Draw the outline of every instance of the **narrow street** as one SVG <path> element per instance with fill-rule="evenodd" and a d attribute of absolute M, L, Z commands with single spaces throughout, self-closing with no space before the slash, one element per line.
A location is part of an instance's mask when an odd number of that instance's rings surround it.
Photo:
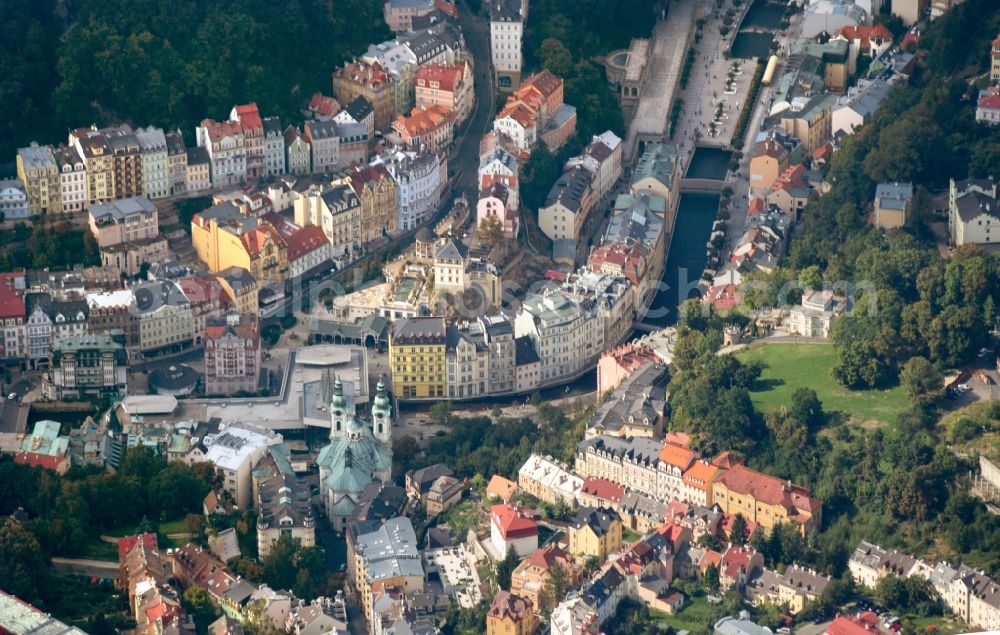
<path fill-rule="evenodd" d="M 490 127 L 494 114 L 493 110 L 496 100 L 490 64 L 489 26 L 482 16 L 471 12 L 465 2 L 459 2 L 459 20 L 469 52 L 475 66 L 475 106 L 457 145 L 457 149 L 449 160 L 449 168 L 455 175 L 452 186 L 452 192 L 454 196 L 464 193 L 471 195 L 477 193 L 478 184 L 479 146 L 482 136 Z"/>

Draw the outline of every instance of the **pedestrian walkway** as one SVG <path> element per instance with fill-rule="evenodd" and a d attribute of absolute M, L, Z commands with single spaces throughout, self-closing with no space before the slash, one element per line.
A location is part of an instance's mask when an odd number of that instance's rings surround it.
<path fill-rule="evenodd" d="M 694 25 L 694 3 L 688 0 L 672 3 L 666 20 L 658 22 L 654 30 L 653 54 L 648 62 L 650 69 L 650 76 L 642 92 L 632 120 L 629 125 L 623 150 L 626 161 L 634 160 L 638 142 L 646 138 L 661 138 L 666 135 L 672 103 Z"/>

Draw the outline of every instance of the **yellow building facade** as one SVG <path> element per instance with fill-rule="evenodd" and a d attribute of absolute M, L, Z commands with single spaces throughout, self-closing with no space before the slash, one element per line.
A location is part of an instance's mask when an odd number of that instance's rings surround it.
<path fill-rule="evenodd" d="M 264 223 L 246 231 L 240 226 L 243 219 L 211 212 L 221 206 L 216 206 L 202 214 L 196 214 L 191 223 L 191 237 L 194 248 L 198 256 L 212 272 L 219 272 L 232 267 L 244 268 L 251 273 L 254 279 L 261 283 L 270 281 L 283 282 L 288 266 L 286 245 L 272 225 Z"/>
<path fill-rule="evenodd" d="M 600 562 L 604 562 L 610 554 L 620 550 L 622 543 L 622 523 L 617 513 L 610 509 L 581 507 L 569 528 L 569 552 L 577 561 L 582 563 L 591 557 L 596 557 Z"/>
<path fill-rule="evenodd" d="M 394 395 L 398 398 L 413 399 L 425 398 L 429 399 L 444 398 L 446 386 L 446 325 L 443 317 L 416 317 L 397 321 L 394 325 L 389 340 L 389 360 Z"/>
<path fill-rule="evenodd" d="M 810 496 L 805 488 L 780 479 L 751 470 L 740 464 L 731 469 L 713 484 L 713 501 L 726 514 L 740 514 L 766 531 L 780 523 L 796 525 L 803 536 L 821 524 L 822 502 Z"/>

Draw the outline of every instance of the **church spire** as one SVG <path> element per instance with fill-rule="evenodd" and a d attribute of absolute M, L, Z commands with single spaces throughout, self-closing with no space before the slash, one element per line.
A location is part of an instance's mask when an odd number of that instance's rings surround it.
<path fill-rule="evenodd" d="M 331 398 L 329 407 L 331 420 L 331 430 L 330 435 L 331 439 L 343 436 L 345 423 L 347 418 L 346 404 L 346 400 L 343 393 L 343 384 L 338 374 L 333 385 L 333 394 Z"/>

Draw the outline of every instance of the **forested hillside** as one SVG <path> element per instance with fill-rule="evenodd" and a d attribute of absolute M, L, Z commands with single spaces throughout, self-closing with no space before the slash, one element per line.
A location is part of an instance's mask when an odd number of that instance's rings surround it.
<path fill-rule="evenodd" d="M 46 143 L 59 142 L 71 126 L 122 121 L 171 129 L 180 127 L 188 137 L 202 117 L 224 118 L 235 102 L 256 101 L 262 112 L 294 117 L 302 100 L 318 89 L 330 93 L 330 72 L 345 58 L 390 35 L 382 18 L 382 0 L 229 0 L 220 3 L 203 0 L 131 0 L 125 3 L 94 0 L 0 0 L 0 156 L 6 161 L 18 147 L 33 139 Z"/>
<path fill-rule="evenodd" d="M 772 274 L 752 277 L 764 287 L 745 286 L 744 302 L 752 309 L 777 306 L 782 288 L 788 281 L 855 284 L 857 311 L 834 322 L 832 341 L 837 355 L 831 376 L 817 375 L 817 384 L 834 383 L 853 390 L 879 391 L 903 385 L 910 403 L 893 422 L 849 422 L 818 399 L 814 389 L 798 390 L 790 402 L 768 412 L 755 411 L 749 392 L 761 388 L 761 367 L 732 357 L 716 357 L 725 317 L 702 318 L 698 303 L 687 306 L 673 360 L 677 372 L 671 382 L 671 428 L 691 432 L 708 449 L 738 449 L 754 468 L 806 485 L 824 502 L 823 531 L 775 557 L 762 548 L 769 562 L 801 562 L 841 575 L 848 556 L 860 538 L 981 567 L 1000 575 L 1000 519 L 969 494 L 968 474 L 975 466 L 975 452 L 957 451 L 956 444 L 995 454 L 993 431 L 1000 429 L 1000 405 L 993 401 L 977 411 L 956 412 L 957 422 L 942 421 L 942 373 L 974 362 L 996 324 L 1000 287 L 1000 255 L 967 245 L 944 259 L 932 226 L 939 228 L 944 219 L 934 214 L 931 196 L 947 187 L 949 178 L 1000 176 L 1000 129 L 974 122 L 974 100 L 989 68 L 989 44 L 1000 28 L 1000 11 L 993 0 L 968 0 L 931 24 L 922 34 L 914 76 L 897 86 L 869 124 L 846 140 L 827 168 L 828 194 L 811 198 L 794 233 L 789 255 Z M 888 232 L 872 227 L 866 218 L 878 181 L 913 181 L 917 191 L 914 222 L 903 230 Z"/>

